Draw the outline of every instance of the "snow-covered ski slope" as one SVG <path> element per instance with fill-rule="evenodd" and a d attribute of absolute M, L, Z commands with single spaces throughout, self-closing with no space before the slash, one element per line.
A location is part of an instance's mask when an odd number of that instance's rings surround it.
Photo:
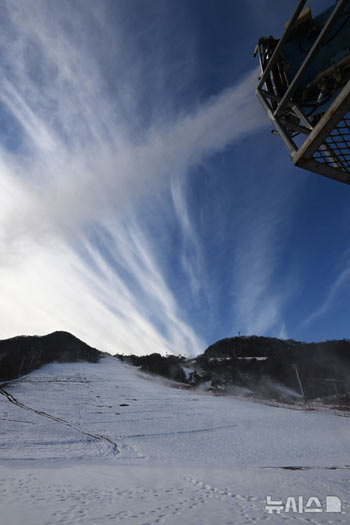
<path fill-rule="evenodd" d="M 112 357 L 106 357 L 97 364 L 77 363 L 47 365 L 27 376 L 3 386 L 0 403 L 0 525 L 28 525 L 129 523 L 134 524 L 235 524 L 265 521 L 279 524 L 286 520 L 313 523 L 350 523 L 349 491 L 350 487 L 350 419 L 331 414 L 277 408 L 247 401 L 174 388 L 164 381 L 143 375 Z M 288 496 L 305 507 L 310 497 L 317 497 L 322 507 L 320 512 L 291 512 L 266 512 L 267 496 L 285 506 Z M 342 513 L 325 512 L 326 496 L 337 496 L 342 504 Z"/>

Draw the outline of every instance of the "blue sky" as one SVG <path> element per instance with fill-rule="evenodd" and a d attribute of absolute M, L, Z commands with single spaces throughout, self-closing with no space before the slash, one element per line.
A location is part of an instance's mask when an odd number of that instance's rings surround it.
<path fill-rule="evenodd" d="M 293 167 L 281 140 L 270 133 L 271 127 L 254 94 L 258 71 L 252 52 L 260 35 L 278 35 L 295 8 L 295 1 L 212 0 L 20 1 L 1 0 L 0 55 L 1 72 L 0 189 L 0 339 L 20 334 L 39 334 L 66 329 L 94 346 L 115 353 L 172 352 L 195 355 L 220 338 L 241 334 L 269 335 L 309 341 L 350 337 L 347 307 L 350 292 L 349 187 Z M 315 14 L 333 3 L 324 0 L 312 3 Z"/>

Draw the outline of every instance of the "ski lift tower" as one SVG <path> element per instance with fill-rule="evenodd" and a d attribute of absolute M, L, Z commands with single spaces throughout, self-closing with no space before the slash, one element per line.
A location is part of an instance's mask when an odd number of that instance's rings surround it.
<path fill-rule="evenodd" d="M 292 17 L 285 25 L 282 37 L 278 41 L 273 36 L 260 38 L 253 55 L 259 57 L 261 73 L 256 91 L 257 96 L 275 127 L 273 132 L 279 134 L 288 149 L 292 160 L 295 166 L 326 176 L 350 185 L 350 0 L 340 0 L 313 19 L 310 7 L 303 8 L 307 0 L 300 0 Z"/>

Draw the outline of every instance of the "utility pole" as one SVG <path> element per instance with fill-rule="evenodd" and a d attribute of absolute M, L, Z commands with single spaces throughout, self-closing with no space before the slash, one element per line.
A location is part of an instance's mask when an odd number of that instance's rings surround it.
<path fill-rule="evenodd" d="M 21 364 L 18 371 L 17 377 L 19 377 L 23 366 L 25 359 L 25 355 L 22 360 Z"/>
<path fill-rule="evenodd" d="M 30 373 L 32 369 L 33 359 L 34 361 L 35 354 L 33 353 L 29 367 L 28 372 Z"/>
<path fill-rule="evenodd" d="M 291 365 L 294 370 L 295 370 L 299 386 L 301 394 L 303 398 L 303 399 L 305 403 L 305 397 L 304 392 L 301 381 L 297 367 L 298 366 L 294 363 Z"/>

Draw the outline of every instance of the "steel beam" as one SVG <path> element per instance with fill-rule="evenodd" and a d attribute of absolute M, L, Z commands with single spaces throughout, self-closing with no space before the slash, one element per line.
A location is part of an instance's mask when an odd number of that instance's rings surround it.
<path fill-rule="evenodd" d="M 284 142 L 290 154 L 290 155 L 294 154 L 297 150 L 296 144 L 295 144 L 290 135 L 277 119 L 275 119 L 271 110 L 266 103 L 262 94 L 258 90 L 256 94 L 265 110 L 268 116 L 269 117 L 278 133 Z"/>
<path fill-rule="evenodd" d="M 297 151 L 292 153 L 292 159 L 295 165 L 299 165 L 307 159 L 311 159 L 316 150 L 322 145 L 328 136 L 346 112 L 350 111 L 350 79 L 335 100 L 317 124 Z"/>
<path fill-rule="evenodd" d="M 299 163 L 297 167 L 316 173 L 349 185 L 350 183 L 350 174 L 342 171 L 336 168 L 330 166 L 325 163 L 320 163 L 312 159 L 306 159 Z"/>
<path fill-rule="evenodd" d="M 306 0 L 300 0 L 298 5 L 288 26 L 278 43 L 274 51 L 270 60 L 269 60 L 265 70 L 264 70 L 261 78 L 258 84 L 256 91 L 258 92 L 263 85 L 266 81 L 267 77 L 278 58 L 280 52 L 287 40 L 306 2 Z"/>
<path fill-rule="evenodd" d="M 331 15 L 324 26 L 315 42 L 301 66 L 292 81 L 284 95 L 280 103 L 275 110 L 274 115 L 276 118 L 281 113 L 290 101 L 296 90 L 301 79 L 302 78 L 314 57 L 322 45 L 323 41 L 326 37 L 331 29 L 333 24 L 341 14 L 346 5 L 349 4 L 349 0 L 339 0 Z"/>

